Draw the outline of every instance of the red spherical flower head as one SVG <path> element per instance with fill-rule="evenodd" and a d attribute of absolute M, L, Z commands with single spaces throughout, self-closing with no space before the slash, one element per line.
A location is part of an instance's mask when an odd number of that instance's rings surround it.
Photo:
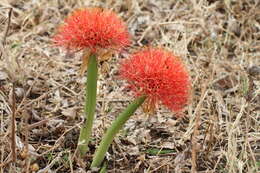
<path fill-rule="evenodd" d="M 158 48 L 144 48 L 146 49 L 137 52 L 133 54 L 130 58 L 125 60 L 121 65 L 120 70 L 120 77 L 126 80 L 129 84 L 130 89 L 136 94 L 136 96 L 146 95 L 148 98 L 147 102 L 152 105 L 154 105 L 159 101 L 174 112 L 178 112 L 188 103 L 190 95 L 191 85 L 189 75 L 181 59 L 175 56 L 171 52 Z"/>
<path fill-rule="evenodd" d="M 130 44 L 129 35 L 126 27 L 121 19 L 113 12 L 109 10 L 105 10 L 98 8 L 87 8 L 83 9 L 79 9 L 73 12 L 71 16 L 66 19 L 64 24 L 59 28 L 58 32 L 54 38 L 54 42 L 58 45 L 70 49 L 74 48 L 78 49 L 82 49 L 89 48 L 92 52 L 96 52 L 100 49 L 113 49 L 119 50 L 126 46 Z"/>

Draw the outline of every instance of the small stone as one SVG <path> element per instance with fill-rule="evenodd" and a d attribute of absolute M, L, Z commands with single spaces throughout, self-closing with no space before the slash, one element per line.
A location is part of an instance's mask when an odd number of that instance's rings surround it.
<path fill-rule="evenodd" d="M 24 96 L 25 92 L 25 90 L 24 89 L 19 87 L 20 88 L 15 88 L 15 93 L 18 98 L 22 98 Z"/>
<path fill-rule="evenodd" d="M 253 66 L 249 68 L 248 71 L 249 75 L 254 76 L 260 75 L 260 66 Z"/>

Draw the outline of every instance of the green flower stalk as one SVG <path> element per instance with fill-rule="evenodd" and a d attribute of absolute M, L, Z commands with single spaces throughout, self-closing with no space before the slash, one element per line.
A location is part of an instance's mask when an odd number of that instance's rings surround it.
<path fill-rule="evenodd" d="M 147 48 L 135 53 L 122 63 L 119 71 L 121 77 L 127 81 L 129 85 L 128 87 L 135 93 L 136 98 L 133 103 L 128 106 L 112 123 L 103 137 L 99 146 L 95 153 L 91 166 L 91 168 L 100 167 L 101 164 L 109 147 L 117 133 L 121 130 L 126 122 L 136 110 L 139 107 L 143 104 L 145 111 L 152 112 L 158 102 L 162 103 L 171 110 L 175 112 L 182 110 L 189 100 L 190 94 L 191 84 L 188 73 L 180 58 L 174 56 L 171 52 L 158 48 Z"/>
<path fill-rule="evenodd" d="M 87 66 L 88 73 L 87 71 L 86 96 L 84 113 L 85 111 L 85 122 L 81 130 L 78 144 L 78 148 L 82 157 L 88 150 L 88 144 L 90 140 L 95 114 L 98 70 L 97 69 L 98 60 L 103 60 L 108 58 L 106 56 L 111 54 L 111 52 L 119 51 L 126 46 L 130 44 L 129 35 L 127 31 L 126 27 L 121 19 L 113 12 L 109 10 L 98 8 L 83 8 L 74 11 L 71 16 L 65 19 L 64 24 L 59 27 L 58 32 L 54 37 L 54 41 L 56 45 L 64 47 L 69 50 L 73 49 L 76 50 L 84 50 L 83 58 L 83 62 L 81 68 L 81 75 L 85 72 Z"/>
<path fill-rule="evenodd" d="M 126 122 L 136 110 L 145 100 L 146 97 L 144 96 L 137 98 L 134 102 L 127 107 L 124 112 L 121 113 L 113 122 L 111 126 L 107 131 L 103 137 L 99 146 L 96 152 L 95 153 L 91 166 L 91 168 L 97 167 L 100 166 L 101 162 L 102 162 L 109 147 L 117 133 L 121 130 L 123 126 Z"/>
<path fill-rule="evenodd" d="M 97 90 L 97 86 L 98 72 L 96 55 L 95 54 L 91 54 L 89 58 L 87 75 L 86 90 L 86 94 L 85 107 L 84 111 L 86 116 L 86 120 L 81 130 L 78 143 L 78 148 L 80 152 L 81 155 L 84 155 L 88 150 L 88 144 L 90 140 L 93 123 L 95 114 L 96 100 Z"/>

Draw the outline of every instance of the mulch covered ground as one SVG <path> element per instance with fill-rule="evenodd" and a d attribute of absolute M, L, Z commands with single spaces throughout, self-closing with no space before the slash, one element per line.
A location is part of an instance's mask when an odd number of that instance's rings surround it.
<path fill-rule="evenodd" d="M 164 107 L 159 107 L 153 115 L 146 115 L 140 108 L 127 123 L 115 140 L 106 155 L 107 167 L 108 172 L 187 173 L 192 171 L 214 173 L 255 173 L 260 171 L 260 95 L 260 2 L 256 0 L 225 1 L 215 0 L 132 0 L 121 1 L 111 0 L 106 1 L 96 0 L 66 0 L 62 1 L 52 0 L 0 0 L 0 7 L 0 113 L 0 173 L 9 172 L 71 172 L 78 173 L 88 172 L 92 157 L 104 131 L 121 111 L 132 101 L 132 95 L 125 89 L 126 83 L 118 79 L 118 63 L 135 50 L 148 45 L 165 47 L 183 59 L 190 72 L 193 90 L 191 104 L 183 111 L 181 118 L 176 118 L 176 115 Z M 100 64 L 96 117 L 90 149 L 85 158 L 79 159 L 75 154 L 80 127 L 83 121 L 84 84 L 86 77 L 78 75 L 81 62 L 81 52 L 68 52 L 53 45 L 52 38 L 65 17 L 76 8 L 96 6 L 110 9 L 119 14 L 126 23 L 133 38 L 133 45 L 122 53 L 113 55 L 111 59 Z M 15 113 L 16 119 L 16 146 L 12 146 L 12 117 Z M 11 151 L 15 147 L 17 152 L 15 162 Z M 10 9 L 12 7 L 12 13 L 9 19 Z"/>

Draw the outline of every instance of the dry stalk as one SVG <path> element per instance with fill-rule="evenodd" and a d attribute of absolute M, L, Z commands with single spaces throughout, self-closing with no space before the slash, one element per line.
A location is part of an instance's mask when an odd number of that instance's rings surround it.
<path fill-rule="evenodd" d="M 45 124 L 51 120 L 52 119 L 46 119 L 42 120 L 38 122 L 28 125 L 24 128 L 26 128 L 26 130 L 30 130 L 36 128 Z"/>
<path fill-rule="evenodd" d="M 0 167 L 1 169 L 12 162 L 12 159 L 10 159 L 0 164 Z"/>
<path fill-rule="evenodd" d="M 15 123 L 16 125 L 15 117 L 16 119 L 16 104 L 15 89 L 15 85 L 13 82 L 12 95 L 12 115 L 11 120 L 12 118 L 11 123 L 11 142 L 12 158 L 12 162 L 16 162 L 16 133 L 15 131 L 16 127 Z"/>
<path fill-rule="evenodd" d="M 251 157 L 251 159 L 255 162 L 253 163 L 256 169 L 257 169 L 257 164 L 256 166 L 257 162 L 251 147 L 250 144 L 248 134 L 249 134 L 249 130 L 248 126 L 249 126 L 248 124 L 250 120 L 249 119 L 249 114 L 244 115 L 246 116 L 245 123 L 245 127 L 246 131 L 245 136 L 245 144 L 247 147 L 250 153 Z"/>
<path fill-rule="evenodd" d="M 162 164 L 158 167 L 148 172 L 152 173 L 155 172 L 161 168 L 162 167 L 169 165 L 169 162 L 172 160 L 170 159 L 166 159 L 168 160 L 164 160 Z"/>
<path fill-rule="evenodd" d="M 0 108 L 0 133 L 2 134 L 4 131 L 4 127 L 3 129 L 4 123 L 3 115 L 3 111 L 2 108 L 4 107 L 1 103 Z M 4 145 L 2 145 L 1 148 L 1 157 L 0 160 L 2 164 L 4 161 Z M 3 171 L 4 171 L 2 167 L 0 167 L 0 172 L 3 173 Z"/>
<path fill-rule="evenodd" d="M 11 20 L 12 13 L 13 9 L 11 8 L 9 8 L 8 17 L 8 22 L 5 30 L 3 39 L 2 40 L 2 44 L 5 45 L 6 43 L 6 39 L 9 31 Z"/>
<path fill-rule="evenodd" d="M 29 129 L 28 118 L 28 114 L 25 114 L 23 118 L 24 118 L 25 130 L 25 139 L 24 143 L 25 141 L 23 152 L 24 152 L 26 159 L 25 157 L 25 162 L 24 166 L 25 164 L 24 171 L 25 173 L 29 173 L 30 163 L 29 148 L 29 134 L 30 136 L 29 132 L 30 134 Z"/>
<path fill-rule="evenodd" d="M 199 130 L 198 130 L 200 123 L 201 114 L 200 112 L 202 104 L 208 93 L 207 87 L 208 87 L 210 80 L 208 80 L 202 87 L 201 94 L 198 105 L 197 106 L 195 110 L 194 115 L 196 116 L 195 120 L 195 124 L 193 132 L 191 141 L 192 145 L 192 150 L 191 152 L 192 156 L 191 161 L 192 167 L 191 171 L 192 173 L 196 173 L 197 171 L 197 154 L 198 146 L 197 137 L 199 133 Z"/>
<path fill-rule="evenodd" d="M 70 151 L 69 154 L 69 160 L 70 172 L 73 173 L 74 172 L 73 169 L 73 158 L 71 157 L 73 157 Z"/>

